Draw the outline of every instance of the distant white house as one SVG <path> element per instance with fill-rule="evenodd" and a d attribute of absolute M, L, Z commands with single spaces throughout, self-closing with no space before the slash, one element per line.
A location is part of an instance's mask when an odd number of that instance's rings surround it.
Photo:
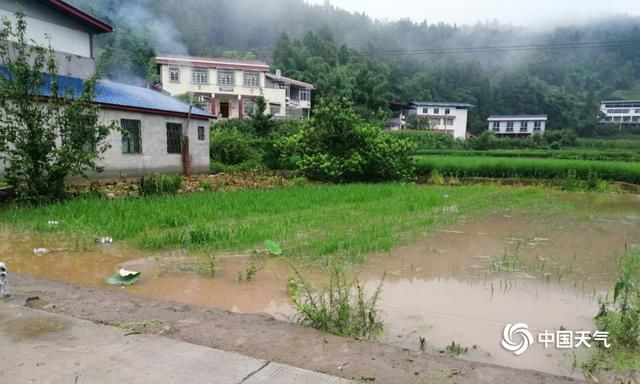
<path fill-rule="evenodd" d="M 601 123 L 605 124 L 624 125 L 635 125 L 640 124 L 640 100 L 630 100 L 626 101 L 622 100 L 623 101 L 605 101 L 601 102 L 600 111 L 602 116 Z"/>
<path fill-rule="evenodd" d="M 493 115 L 488 118 L 488 127 L 489 131 L 499 136 L 524 137 L 536 134 L 542 134 L 545 132 L 547 123 L 547 115 Z"/>
<path fill-rule="evenodd" d="M 429 102 L 413 101 L 406 110 L 406 119 L 414 118 L 427 120 L 428 124 L 428 129 L 445 132 L 450 134 L 456 138 L 465 140 L 467 131 L 468 111 L 474 105 L 463 103 L 441 102 Z"/>

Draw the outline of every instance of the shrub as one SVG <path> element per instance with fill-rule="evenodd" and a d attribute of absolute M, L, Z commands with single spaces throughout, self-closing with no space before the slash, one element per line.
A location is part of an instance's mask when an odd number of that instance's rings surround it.
<path fill-rule="evenodd" d="M 299 170 L 308 178 L 314 180 L 337 182 L 368 181 L 401 180 L 412 178 L 413 168 L 410 156 L 414 146 L 407 141 L 396 138 L 376 126 L 363 122 L 355 113 L 350 102 L 343 98 L 338 98 L 330 101 L 321 101 L 314 116 L 299 134 L 290 138 L 288 142 L 292 150 L 291 156 L 298 154 L 301 158 L 297 163 Z"/>
<path fill-rule="evenodd" d="M 318 292 L 314 292 L 309 283 L 304 280 L 298 271 L 294 269 L 297 278 L 290 279 L 287 288 L 299 314 L 299 322 L 319 330 L 342 336 L 371 338 L 381 331 L 383 327 L 377 307 L 378 302 L 384 277 L 373 294 L 369 296 L 362 285 L 357 279 L 351 282 L 348 281 L 343 271 L 336 267 L 331 272 L 329 285 Z"/>
<path fill-rule="evenodd" d="M 252 160 L 257 160 L 261 157 L 261 152 L 256 141 L 250 134 L 244 133 L 237 129 L 216 129 L 211 132 L 210 139 L 210 157 L 212 161 L 221 163 L 227 165 L 237 165 Z"/>
<path fill-rule="evenodd" d="M 177 194 L 182 186 L 183 180 L 181 174 L 167 175 L 156 174 L 148 177 L 141 177 L 138 182 L 138 189 L 141 196 L 144 196 Z"/>

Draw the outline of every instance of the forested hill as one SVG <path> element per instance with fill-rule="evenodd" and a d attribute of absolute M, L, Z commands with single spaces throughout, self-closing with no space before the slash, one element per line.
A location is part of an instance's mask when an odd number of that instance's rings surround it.
<path fill-rule="evenodd" d="M 108 76 L 122 79 L 152 76 L 150 59 L 157 52 L 212 56 L 256 57 L 265 60 L 288 75 L 316 84 L 316 97 L 337 94 L 349 95 L 363 115 L 383 115 L 390 100 L 443 100 L 469 102 L 477 106 L 472 113 L 471 128 L 477 131 L 485 128 L 484 119 L 492 113 L 548 113 L 552 128 L 572 128 L 587 134 L 593 125 L 599 99 L 640 97 L 640 18 L 622 16 L 575 25 L 570 24 L 539 30 L 488 23 L 466 26 L 407 21 L 383 22 L 370 19 L 366 15 L 349 13 L 331 6 L 312 6 L 300 0 L 156 0 L 72 0 L 73 4 L 111 22 L 118 29 L 115 33 L 99 38 L 98 45 L 111 51 L 108 67 Z M 486 47 L 513 47 L 507 50 Z M 617 42 L 598 45 L 592 42 Z"/>

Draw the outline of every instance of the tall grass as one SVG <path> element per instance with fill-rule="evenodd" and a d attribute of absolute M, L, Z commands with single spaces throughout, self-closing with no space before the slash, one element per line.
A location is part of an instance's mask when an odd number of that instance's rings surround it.
<path fill-rule="evenodd" d="M 447 156 L 445 157 L 416 157 L 416 165 L 417 173 L 422 176 L 429 176 L 435 170 L 446 176 L 469 177 L 508 178 L 560 179 L 570 176 L 580 179 L 590 179 L 596 177 L 603 180 L 624 182 L 636 184 L 640 184 L 640 163 L 574 160 L 482 157 L 469 157 Z"/>
<path fill-rule="evenodd" d="M 41 207 L 10 206 L 0 212 L 0 222 L 38 231 L 61 231 L 74 234 L 108 235 L 118 240 L 129 240 L 139 247 L 146 249 L 169 249 L 182 248 L 212 251 L 247 251 L 270 239 L 287 247 L 289 255 L 298 255 L 318 260 L 342 255 L 357 263 L 365 253 L 390 250 L 398 244 L 442 224 L 458 220 L 460 216 L 519 207 L 535 210 L 535 207 L 553 205 L 544 190 L 533 188 L 522 189 L 478 186 L 469 186 L 457 188 L 433 187 L 399 184 L 302 186 L 271 190 L 252 190 L 232 192 L 210 192 L 173 196 L 158 196 L 140 199 L 104 200 L 89 198 L 72 200 Z M 442 207 L 456 205 L 458 209 L 444 214 Z M 55 227 L 47 226 L 48 220 L 57 220 L 60 224 Z"/>

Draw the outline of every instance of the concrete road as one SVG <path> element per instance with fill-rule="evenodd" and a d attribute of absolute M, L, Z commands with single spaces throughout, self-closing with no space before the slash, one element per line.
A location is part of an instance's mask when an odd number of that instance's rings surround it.
<path fill-rule="evenodd" d="M 310 371 L 156 336 L 129 334 L 126 330 L 114 327 L 99 325 L 86 321 L 57 315 L 0 302 L 0 383 L 12 384 L 43 383 L 88 384 L 170 384 L 174 383 L 205 384 L 257 384 L 262 383 L 285 384 L 347 384 L 349 381 Z"/>

